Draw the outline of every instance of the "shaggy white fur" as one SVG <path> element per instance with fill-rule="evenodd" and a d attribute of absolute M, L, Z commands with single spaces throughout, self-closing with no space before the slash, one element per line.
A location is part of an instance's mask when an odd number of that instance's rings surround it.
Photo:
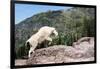
<path fill-rule="evenodd" d="M 26 45 L 27 43 L 30 47 L 31 45 L 28 56 L 29 58 L 31 55 L 31 53 L 33 53 L 35 48 L 36 48 L 38 44 L 42 43 L 43 41 L 47 40 L 51 42 L 52 42 L 52 38 L 50 37 L 53 33 L 56 37 L 58 34 L 58 32 L 54 29 L 56 28 L 45 26 L 41 28 L 40 28 L 37 33 L 32 35 L 26 42 Z"/>

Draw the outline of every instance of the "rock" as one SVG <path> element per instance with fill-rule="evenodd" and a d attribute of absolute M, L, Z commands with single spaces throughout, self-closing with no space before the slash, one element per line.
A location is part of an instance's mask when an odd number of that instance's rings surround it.
<path fill-rule="evenodd" d="M 83 51 L 83 52 L 86 58 L 87 57 L 93 57 L 94 55 L 94 39 L 95 38 L 91 37 L 86 38 L 88 37 L 84 37 L 78 40 L 78 45 L 77 43 L 76 45 L 77 42 L 74 42 L 73 46 L 75 49 Z M 84 41 L 88 39 L 89 39 L 89 41 Z M 82 43 L 81 41 L 82 39 L 83 41 Z M 79 42 L 80 41 L 80 44 Z"/>
<path fill-rule="evenodd" d="M 73 46 L 58 45 L 53 46 L 46 48 L 39 49 L 35 51 L 36 52 L 32 54 L 32 56 L 25 62 L 29 65 L 36 64 L 45 64 L 58 63 L 62 63 L 75 62 L 79 62 L 90 61 L 94 61 L 94 42 L 93 38 L 88 38 L 90 39 L 89 43 L 88 41 L 83 41 L 78 44 L 76 44 Z"/>

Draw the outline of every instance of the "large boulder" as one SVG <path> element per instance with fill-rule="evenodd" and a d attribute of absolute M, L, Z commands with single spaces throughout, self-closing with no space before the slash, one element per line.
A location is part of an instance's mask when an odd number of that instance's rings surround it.
<path fill-rule="evenodd" d="M 94 61 L 94 39 L 91 37 L 90 39 L 92 40 L 87 41 L 83 41 L 77 44 L 75 44 L 72 46 L 58 45 L 52 46 L 47 48 L 37 49 L 26 62 L 26 64 L 30 65 L 35 64 L 46 64 L 57 63 L 61 63 L 76 62 L 81 62 L 90 61 Z"/>

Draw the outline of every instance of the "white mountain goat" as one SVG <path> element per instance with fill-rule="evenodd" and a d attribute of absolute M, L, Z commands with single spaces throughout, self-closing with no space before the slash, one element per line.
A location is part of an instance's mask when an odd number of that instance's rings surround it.
<path fill-rule="evenodd" d="M 41 28 L 40 28 L 37 33 L 32 35 L 26 42 L 26 45 L 29 46 L 30 46 L 30 48 L 28 56 L 29 58 L 33 52 L 34 53 L 35 48 L 39 45 L 37 44 L 40 44 L 44 41 L 46 40 L 52 42 L 52 38 L 50 37 L 53 33 L 55 35 L 53 36 L 58 36 L 58 33 L 55 28 L 46 26 L 45 26 Z"/>

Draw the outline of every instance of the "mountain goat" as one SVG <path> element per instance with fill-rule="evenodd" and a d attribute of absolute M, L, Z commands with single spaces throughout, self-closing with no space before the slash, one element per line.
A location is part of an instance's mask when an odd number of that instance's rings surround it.
<path fill-rule="evenodd" d="M 30 51 L 29 49 L 28 57 L 30 57 L 32 53 L 33 53 L 35 49 L 38 45 L 39 44 L 40 44 L 44 41 L 46 40 L 52 42 L 51 34 L 52 35 L 53 33 L 55 37 L 56 35 L 57 37 L 58 33 L 55 29 L 56 28 L 45 26 L 41 28 L 40 28 L 36 34 L 34 34 L 26 41 L 26 45 L 29 46 L 30 46 Z"/>

